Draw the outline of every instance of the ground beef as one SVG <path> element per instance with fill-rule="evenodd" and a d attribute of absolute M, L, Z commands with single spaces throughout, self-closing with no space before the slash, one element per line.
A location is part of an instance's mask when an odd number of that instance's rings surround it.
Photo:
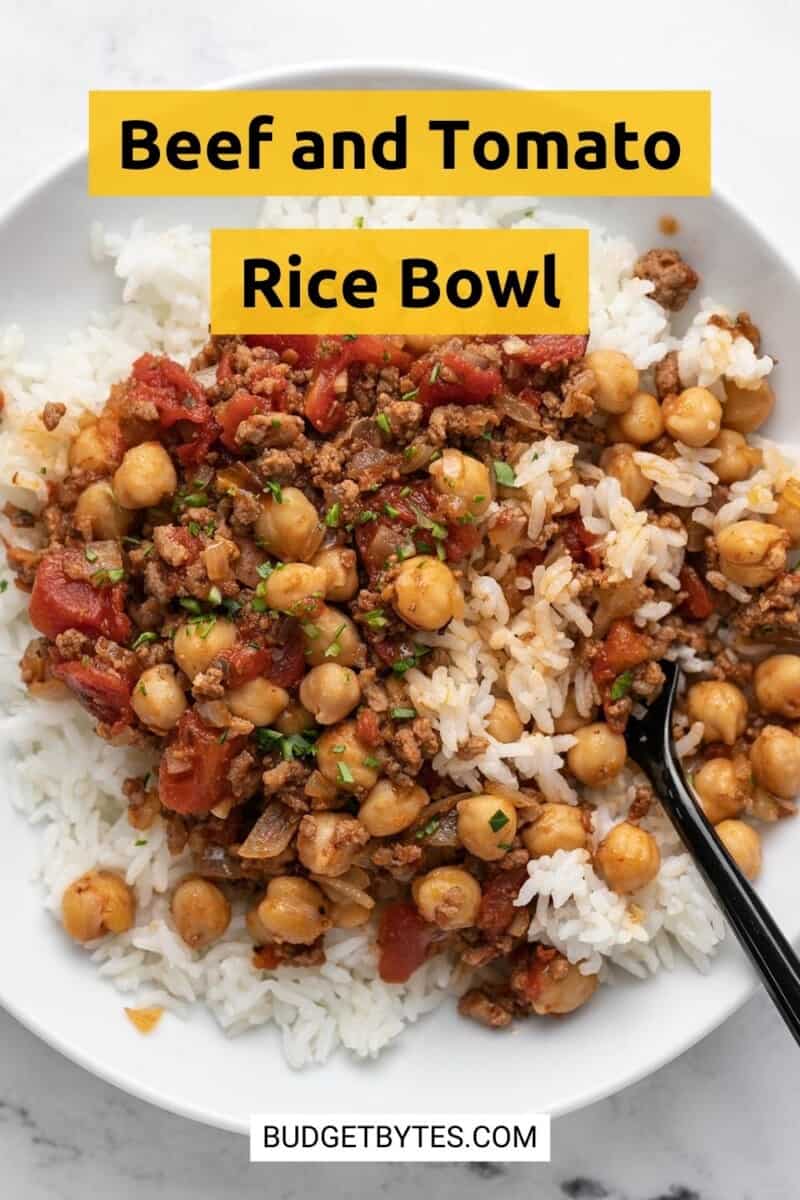
<path fill-rule="evenodd" d="M 242 750 L 232 761 L 228 770 L 228 779 L 233 797 L 238 800 L 247 798 L 257 790 L 259 781 L 260 771 L 256 758 L 250 751 Z"/>
<path fill-rule="evenodd" d="M 736 629 L 745 636 L 763 640 L 770 640 L 777 635 L 797 640 L 800 636 L 800 573 L 789 573 L 783 575 L 767 587 L 761 595 L 734 614 L 733 623 Z"/>
<path fill-rule="evenodd" d="M 20 661 L 21 678 L 27 688 L 34 684 L 41 684 L 48 678 L 49 670 L 49 644 L 47 638 L 34 638 L 28 644 Z"/>
<path fill-rule="evenodd" d="M 74 660 L 90 654 L 92 650 L 92 641 L 89 637 L 77 630 L 72 629 L 66 631 L 55 638 L 55 646 L 59 657 L 65 661 Z"/>
<path fill-rule="evenodd" d="M 510 1006 L 505 1006 L 498 1000 L 492 999 L 483 989 L 475 988 L 466 992 L 460 999 L 458 1005 L 458 1010 L 461 1015 L 468 1017 L 492 1029 L 504 1028 L 511 1024 L 513 1011 Z"/>
<path fill-rule="evenodd" d="M 309 802 L 304 790 L 311 769 L 297 761 L 283 761 L 264 771 L 261 778 L 265 796 L 271 798 L 277 794 L 283 803 L 295 811 L 306 812 L 309 806 Z"/>
<path fill-rule="evenodd" d="M 247 530 L 255 523 L 261 512 L 261 507 L 258 497 L 243 489 L 239 489 L 233 498 L 232 525 L 236 529 Z"/>
<path fill-rule="evenodd" d="M 575 416 L 586 417 L 591 416 L 594 411 L 594 400 L 593 393 L 596 382 L 595 375 L 591 368 L 584 366 L 581 362 L 571 364 L 561 388 L 562 402 L 559 407 L 558 413 L 564 420 Z"/>
<path fill-rule="evenodd" d="M 654 366 L 654 379 L 657 396 L 662 400 L 668 396 L 680 393 L 681 389 L 681 384 L 678 365 L 678 356 L 677 351 L 670 351 Z"/>
<path fill-rule="evenodd" d="M 423 406 L 412 400 L 392 400 L 385 406 L 385 411 L 393 436 L 402 442 L 408 441 L 417 431 L 422 423 L 424 412 Z"/>
<path fill-rule="evenodd" d="M 655 286 L 649 296 L 668 311 L 678 311 L 684 307 L 691 293 L 699 284 L 699 277 L 692 267 L 686 264 L 677 250 L 668 248 L 650 250 L 638 258 L 634 266 L 634 275 L 639 278 L 653 282 Z"/>
<path fill-rule="evenodd" d="M 430 418 L 427 433 L 429 439 L 437 448 L 458 438 L 473 440 L 494 429 L 500 422 L 500 416 L 494 409 L 476 405 L 443 405 L 433 410 Z"/>
<path fill-rule="evenodd" d="M 40 416 L 43 426 L 50 432 L 55 430 L 66 412 L 66 405 L 59 402 L 47 402 L 44 407 Z"/>
<path fill-rule="evenodd" d="M 370 857 L 374 865 L 384 869 L 397 878 L 406 880 L 423 858 L 423 850 L 420 845 L 400 842 L 387 844 L 383 844 L 373 850 Z"/>

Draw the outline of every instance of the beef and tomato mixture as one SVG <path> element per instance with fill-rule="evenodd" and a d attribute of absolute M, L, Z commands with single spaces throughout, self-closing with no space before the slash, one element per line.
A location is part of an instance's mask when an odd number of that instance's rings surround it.
<path fill-rule="evenodd" d="M 130 824 L 138 832 L 163 819 L 173 853 L 190 853 L 192 868 L 170 898 L 175 927 L 188 946 L 201 951 L 226 932 L 233 902 L 246 902 L 255 970 L 322 962 L 327 930 L 376 922 L 380 976 L 402 983 L 432 954 L 449 953 L 492 974 L 461 997 L 461 1011 L 495 1028 L 517 1015 L 570 1012 L 591 997 L 598 982 L 552 948 L 528 941 L 529 910 L 514 904 L 531 858 L 582 848 L 592 851 L 594 869 L 622 896 L 644 887 L 659 871 L 659 846 L 639 823 L 653 799 L 644 786 L 626 819 L 593 846 L 588 805 L 549 802 L 529 780 L 466 793 L 431 765 L 442 746 L 433 720 L 415 709 L 406 677 L 411 669 L 430 674 L 447 656 L 424 639 L 463 613 L 466 564 L 516 554 L 516 570 L 502 577 L 510 613 L 521 607 L 524 584 L 541 565 L 568 554 L 594 628 L 576 647 L 593 678 L 592 712 L 580 714 L 571 693 L 554 729 L 573 736 L 566 770 L 579 789 L 611 781 L 625 766 L 624 728 L 633 707 L 656 696 L 663 679 L 658 661 L 676 640 L 708 655 L 713 671 L 687 693 L 688 719 L 703 723 L 705 747 L 695 782 L 702 804 L 736 858 L 752 875 L 759 864 L 758 834 L 739 815 L 779 816 L 800 784 L 800 743 L 790 724 L 800 716 L 800 657 L 781 653 L 754 666 L 718 638 L 722 619 L 749 639 L 766 630 L 795 636 L 800 578 L 786 573 L 787 549 L 800 538 L 800 511 L 791 493 L 772 519 L 732 523 L 717 538 L 692 527 L 674 615 L 660 626 L 640 627 L 631 616 L 659 588 L 612 584 L 597 537 L 588 531 L 567 486 L 532 544 L 517 499 L 515 465 L 533 440 L 549 436 L 577 443 L 584 458 L 618 481 L 622 495 L 666 528 L 683 528 L 687 516 L 659 499 L 633 456 L 641 446 L 669 461 L 680 445 L 718 448 L 718 508 L 729 484 L 757 470 L 760 454 L 744 438 L 769 415 L 771 392 L 731 389 L 724 408 L 710 390 L 681 387 L 673 355 L 657 366 L 652 393 L 643 389 L 632 361 L 613 349 L 586 353 L 586 337 L 411 338 L 358 336 L 214 337 L 187 370 L 167 358 L 144 355 L 71 445 L 70 468 L 42 514 L 47 543 L 39 552 L 10 552 L 39 634 L 23 657 L 22 672 L 31 689 L 68 689 L 95 719 L 100 737 L 155 750 L 156 769 L 125 784 Z M 63 926 L 81 943 L 130 928 L 136 918 L 133 892 L 117 874 L 99 869 L 76 880 L 63 895 Z M 650 251 L 637 266 L 669 309 L 682 306 L 698 278 L 673 251 Z M 500 680 L 486 730 L 500 744 L 517 741 L 526 728 Z M 743 608 L 725 591 L 726 581 L 767 591 Z M 50 429 L 64 414 L 49 405 L 41 417 Z"/>

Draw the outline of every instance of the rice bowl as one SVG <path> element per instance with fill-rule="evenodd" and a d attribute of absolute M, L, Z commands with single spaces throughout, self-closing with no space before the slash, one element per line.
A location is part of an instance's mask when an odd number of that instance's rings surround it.
<path fill-rule="evenodd" d="M 147 932 L 137 926 L 135 937 L 138 944 L 132 948 L 139 953 L 130 957 L 131 947 L 118 944 L 106 947 L 110 952 L 101 969 L 106 974 L 118 976 L 120 982 L 129 986 L 142 980 L 141 968 L 144 962 L 147 970 L 155 965 L 150 955 L 156 955 L 158 969 L 147 981 L 151 989 L 148 1000 L 164 1001 L 170 988 L 164 984 L 167 977 L 178 993 L 184 992 L 184 998 L 188 999 L 189 991 L 205 992 L 207 1001 L 211 1004 L 222 1023 L 235 1029 L 244 1027 L 251 1022 L 264 1020 L 270 1002 L 263 995 L 244 998 L 242 984 L 245 974 L 243 970 L 241 979 L 230 977 L 223 981 L 213 974 L 225 956 L 229 961 L 229 969 L 232 973 L 238 956 L 233 952 L 218 956 L 212 951 L 206 957 L 203 972 L 207 977 L 199 979 L 200 972 L 191 970 L 198 965 L 175 938 L 163 940 L 170 923 L 167 917 L 159 931 L 160 936 L 148 941 Z M 347 1030 L 347 1015 L 344 1010 L 326 1023 L 326 1029 L 317 1028 L 310 1035 L 307 1028 L 299 1029 L 295 1013 L 290 1012 L 292 1001 L 287 993 L 282 996 L 274 995 L 273 1002 L 276 1008 L 281 1004 L 288 1006 L 279 1011 L 278 1019 L 285 1022 L 285 1044 L 292 1061 L 321 1060 L 339 1039 L 349 1045 L 348 1038 L 352 1038 L 352 1048 L 358 1053 L 373 1053 L 385 1038 L 389 1029 L 415 1017 L 437 1001 L 450 983 L 450 972 L 444 969 L 444 963 L 431 960 L 431 978 L 417 981 L 420 985 L 416 992 L 400 997 L 392 991 L 393 1004 L 391 1013 L 387 1008 L 383 1016 L 373 1010 L 382 1008 L 379 997 L 380 985 L 370 974 L 368 964 L 359 958 L 365 948 L 360 937 L 337 940 L 333 956 L 329 955 L 332 986 L 345 986 L 341 976 L 337 976 L 335 968 L 341 963 L 349 967 L 353 963 L 359 983 L 366 982 L 372 991 L 369 1007 L 376 1019 L 374 1026 L 365 1032 L 363 1021 L 355 1036 Z M 134 235 L 141 239 L 138 250 L 134 240 L 105 240 L 105 247 L 119 253 L 117 269 L 123 276 L 128 294 L 135 299 L 128 306 L 128 316 L 121 321 L 122 341 L 116 341 L 117 330 L 110 338 L 105 332 L 93 331 L 91 339 L 99 357 L 107 355 L 106 364 L 116 355 L 116 378 L 126 372 L 133 357 L 143 350 L 151 349 L 184 358 L 198 343 L 185 335 L 192 327 L 192 321 L 185 321 L 163 306 L 159 315 L 162 328 L 157 330 L 149 312 L 135 312 L 137 295 L 157 295 L 158 290 L 139 256 L 139 250 L 145 249 L 147 253 L 160 259 L 160 264 L 165 270 L 164 278 L 170 277 L 168 288 L 175 288 L 174 261 L 165 249 L 163 239 L 160 243 L 144 232 Z M 118 826 L 104 803 L 107 826 L 99 834 L 97 842 L 93 843 L 85 831 L 81 831 L 80 846 L 71 846 L 74 855 L 72 859 L 60 857 L 62 845 L 69 840 L 63 825 L 57 836 L 51 828 L 48 836 L 54 838 L 48 847 L 48 855 L 54 872 L 46 882 L 54 903 L 65 883 L 93 861 L 97 861 L 98 845 L 102 842 L 108 865 L 125 870 L 141 892 L 143 912 L 156 917 L 158 907 L 149 908 L 149 888 L 163 888 L 166 857 L 157 835 L 148 835 L 149 846 L 135 848 L 135 854 L 129 854 L 130 842 L 123 817 Z M 652 349 L 669 336 L 668 325 L 661 314 L 649 310 L 647 306 L 635 303 L 620 302 L 617 293 L 606 291 L 607 304 L 598 306 L 600 314 L 596 319 L 598 328 L 603 320 L 607 323 L 604 332 L 608 339 L 597 344 L 610 346 L 633 345 L 626 337 L 639 338 L 636 353 L 640 355 L 641 369 L 646 369 L 655 358 L 647 362 L 648 355 L 659 357 L 659 350 Z M 663 948 L 663 943 L 671 941 L 674 946 L 681 946 L 681 936 L 696 955 L 699 962 L 704 963 L 706 955 L 712 952 L 721 935 L 721 928 L 713 910 L 707 910 L 698 893 L 690 889 L 687 899 L 687 908 L 695 908 L 702 914 L 697 923 L 681 926 L 680 921 L 675 921 L 676 934 L 670 932 L 668 937 L 658 936 L 664 933 L 663 925 L 640 941 L 644 950 L 642 954 L 633 953 L 630 961 L 637 964 L 636 969 L 648 970 L 665 960 L 670 961 L 670 951 Z M 41 770 L 40 782 L 48 781 L 52 791 L 55 778 L 61 779 L 61 791 L 65 791 L 63 766 L 65 761 L 74 761 L 78 747 L 83 757 L 87 752 L 89 734 L 87 723 L 75 717 L 75 729 L 71 728 L 74 714 L 70 714 L 69 729 L 64 724 L 65 709 L 63 705 L 54 706 L 51 719 L 60 737 L 64 738 L 63 746 L 71 748 L 66 753 L 62 750 L 47 763 L 43 761 L 46 756 L 38 755 L 26 760 L 26 775 L 30 772 L 29 787 L 34 788 L 42 785 L 36 779 L 37 772 Z M 464 648 L 470 640 L 469 629 L 488 621 L 503 625 L 503 611 L 494 607 L 491 584 L 481 583 L 469 602 L 470 607 L 463 629 L 449 630 L 446 634 L 433 636 L 459 640 L 459 645 L 451 648 L 459 654 L 466 653 Z M 594 495 L 593 485 L 589 482 L 582 485 L 592 491 L 592 495 L 581 499 L 581 511 L 585 513 L 584 520 L 598 522 L 616 530 L 624 544 L 627 540 L 629 531 L 625 521 L 619 513 L 615 524 L 615 505 L 620 502 L 615 496 Z M 688 494 L 686 488 L 695 489 L 691 494 L 694 507 L 703 507 L 704 466 L 701 456 L 687 453 L 681 465 L 682 474 L 679 479 L 661 481 L 655 480 L 657 486 L 676 489 L 666 494 Z M 63 394 L 67 399 L 67 391 L 72 405 L 77 398 L 84 403 L 96 396 L 96 403 L 102 403 L 112 374 L 98 380 L 83 378 L 78 385 L 75 375 L 66 367 L 63 374 L 65 391 L 61 392 L 50 384 L 47 389 L 48 400 L 54 400 Z M 558 895 L 568 876 L 577 880 L 583 864 L 571 858 L 569 863 L 563 865 L 560 877 L 547 880 L 543 876 L 536 879 L 536 893 L 540 899 L 537 909 L 537 919 L 545 929 L 554 914 L 542 901 L 545 897 Z M 194 263 L 193 253 L 196 248 L 202 254 L 202 247 L 195 246 L 187 230 L 171 239 L 180 247 L 182 273 L 180 279 L 182 294 L 181 299 L 188 309 L 193 309 L 196 300 L 191 291 L 191 278 L 195 272 L 193 267 L 187 270 L 187 263 Z M 82 764 L 91 762 L 95 778 L 101 778 L 108 797 L 118 794 L 121 777 L 130 770 L 120 767 L 114 772 L 109 771 L 109 764 L 102 765 L 103 754 L 92 754 L 92 759 L 82 757 Z M 560 447 L 544 447 L 543 457 L 547 466 L 537 465 L 540 459 L 532 457 L 530 485 L 532 495 L 541 495 L 541 490 L 533 483 L 537 476 L 558 477 L 559 466 L 552 467 L 547 456 L 559 454 Z M 504 752 L 498 752 L 493 763 L 487 762 L 465 765 L 459 760 L 459 768 L 463 773 L 457 784 L 469 786 L 468 774 L 477 770 L 484 779 L 482 768 L 487 767 L 502 776 Z M 598 831 L 603 832 L 608 822 L 616 817 L 627 802 L 621 794 L 597 799 L 608 806 L 608 814 L 598 818 Z M 646 553 L 658 564 L 665 578 L 671 576 L 670 547 L 666 545 L 648 546 Z M 609 932 L 607 942 L 599 941 L 601 956 L 612 958 L 614 953 L 623 960 L 626 952 L 621 949 L 626 937 L 620 939 L 617 933 Z M 587 878 L 584 870 L 582 881 L 571 885 L 571 895 L 577 907 L 580 894 L 587 895 L 593 893 L 595 881 Z M 557 577 L 543 581 L 543 590 L 557 613 L 560 597 Z M 231 925 L 230 934 L 231 948 L 235 944 L 237 935 L 242 937 L 241 965 L 246 966 L 251 943 L 242 936 L 242 926 Z M 541 704 L 548 704 L 548 699 L 533 695 L 524 697 L 520 694 L 519 703 L 530 712 L 542 715 Z M 679 847 L 670 844 L 670 830 L 655 830 L 659 838 L 664 837 L 665 856 L 668 860 L 679 859 Z M 411 682 L 411 689 L 417 688 L 416 698 L 421 707 L 426 703 L 425 693 L 427 676 L 420 673 L 421 678 Z M 26 733 L 21 721 L 17 721 L 14 736 L 20 738 L 20 745 L 31 745 L 24 738 L 32 736 Z M 609 305 L 614 306 L 623 327 L 628 322 L 628 333 L 620 332 L 621 328 L 607 312 Z M 681 869 L 681 863 L 676 863 L 675 875 L 685 889 L 689 872 Z M 539 777 L 546 777 L 551 764 L 545 759 L 536 764 Z M 37 392 L 31 402 L 31 412 L 40 412 L 43 392 Z M 665 614 L 658 609 L 642 614 L 644 619 L 657 620 Z M 620 546 L 620 563 L 631 553 L 631 547 Z M 468 207 L 465 218 L 468 222 L 477 220 L 478 214 Z M 344 224 L 353 219 L 353 211 L 346 211 L 339 218 Z M 71 786 L 77 790 L 82 786 L 78 769 Z M 621 254 L 621 248 L 618 244 L 609 249 L 609 257 Z M 41 705 L 37 710 L 38 718 L 45 721 L 48 717 Z M 11 588 L 2 599 L 9 604 L 14 598 Z M 550 939 L 562 937 L 552 923 Z M 532 747 L 523 747 L 519 752 L 528 751 L 529 757 L 536 758 Z M 182 965 L 189 980 L 189 988 L 180 975 Z M 287 216 L 287 223 L 292 225 L 297 219 L 293 212 Z M 677 886 L 669 902 L 673 907 L 679 890 Z M 662 885 L 666 888 L 670 875 L 669 871 L 663 876 Z M 109 858 L 109 850 L 116 838 L 119 843 Z M 231 1001 L 235 993 L 237 1001 L 243 1000 L 243 1004 L 238 1007 Z M 602 954 L 606 945 L 615 947 L 611 953 Z M 76 347 L 76 358 L 84 359 L 85 355 Z M 142 339 L 142 329 L 149 324 L 148 334 Z M 387 225 L 397 219 L 387 213 Z M 439 702 L 433 697 L 428 697 L 432 707 Z M 563 615 L 556 618 L 555 630 L 563 619 Z M 479 722 L 480 714 L 473 711 L 471 715 Z M 325 222 L 335 223 L 327 212 Z M 547 748 L 559 754 L 558 745 Z M 754 364 L 745 362 L 744 369 L 749 370 Z M 12 652 L 19 656 L 19 642 Z M 494 633 L 490 631 L 488 641 L 497 633 L 493 625 Z M 300 979 L 291 979 L 291 984 L 300 984 Z M 613 931 L 615 922 L 611 919 L 609 930 Z M 547 610 L 549 617 L 553 616 L 553 607 Z M 32 486 L 41 486 L 39 481 L 32 481 Z M 627 937 L 631 931 L 619 930 Z M 425 217 L 426 223 L 432 223 L 429 215 Z M 653 912 L 658 912 L 660 905 L 656 904 Z M 561 939 L 566 946 L 568 940 L 566 936 Z M 322 1004 L 329 1003 L 322 995 Z M 622 960 L 617 966 L 628 965 Z M 520 477 L 525 478 L 524 466 Z M 627 292 L 638 289 L 625 288 Z M 634 945 L 633 952 L 640 948 Z M 691 348 L 687 343 L 687 354 Z M 351 1018 L 355 1010 L 350 1009 Z M 741 504 L 738 511 L 744 511 Z M 61 818 L 70 821 L 70 817 Z"/>

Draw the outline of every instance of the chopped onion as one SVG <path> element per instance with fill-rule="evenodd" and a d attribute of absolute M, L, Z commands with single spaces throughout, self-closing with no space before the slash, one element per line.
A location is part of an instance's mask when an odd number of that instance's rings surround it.
<path fill-rule="evenodd" d="M 289 844 L 300 822 L 302 814 L 291 809 L 278 800 L 273 800 L 267 806 L 238 850 L 239 857 L 253 859 L 271 858 L 285 850 Z"/>

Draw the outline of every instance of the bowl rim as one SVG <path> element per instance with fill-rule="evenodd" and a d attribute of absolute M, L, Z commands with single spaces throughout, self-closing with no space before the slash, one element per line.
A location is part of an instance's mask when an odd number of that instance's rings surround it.
<path fill-rule="evenodd" d="M 527 80 L 445 63 L 422 61 L 410 64 L 389 60 L 341 59 L 310 59 L 235 75 L 188 90 L 241 90 L 295 88 L 300 78 L 313 76 L 321 89 L 344 73 L 357 80 L 380 84 L 380 76 L 404 75 L 431 90 L 472 90 L 479 88 L 533 90 Z M 46 1024 L 21 1009 L 0 992 L 0 1006 L 28 1030 L 66 1058 L 103 1081 L 128 1094 L 174 1114 L 215 1128 L 246 1135 L 250 1132 L 245 1122 L 231 1115 L 168 1096 L 122 1070 L 111 1067 L 65 1037 L 48 1029 Z M 577 1099 L 553 1107 L 550 1116 L 557 1117 L 587 1107 L 641 1081 L 690 1049 L 722 1025 L 753 996 L 759 985 L 753 972 L 727 1002 L 720 1005 L 712 1020 L 683 1039 L 673 1039 L 669 1046 L 626 1075 L 623 1083 L 618 1080 L 590 1088 Z M 12 219 L 37 196 L 88 159 L 87 142 L 83 138 L 52 165 L 37 172 L 30 181 L 22 185 L 0 209 L 0 225 Z M 709 197 L 719 199 L 746 226 L 750 235 L 778 257 L 800 288 L 800 279 L 792 261 L 784 256 L 750 216 L 715 182 Z"/>

